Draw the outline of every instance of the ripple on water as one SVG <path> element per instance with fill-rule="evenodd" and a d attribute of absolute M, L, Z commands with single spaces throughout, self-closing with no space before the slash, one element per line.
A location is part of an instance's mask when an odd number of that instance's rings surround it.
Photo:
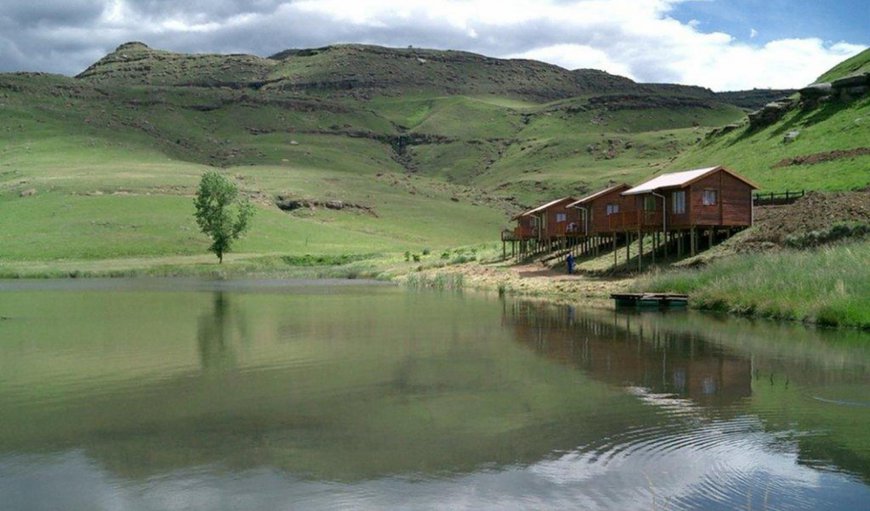
<path fill-rule="evenodd" d="M 661 399 L 664 407 L 674 412 L 681 420 L 628 429 L 550 461 L 538 464 L 529 469 L 537 475 L 560 485 L 582 485 L 586 489 L 595 488 L 595 500 L 605 508 L 624 507 L 627 502 L 653 504 L 669 509 L 720 509 L 755 508 L 808 509 L 817 501 L 810 491 L 819 487 L 819 473 L 798 463 L 796 442 L 793 436 L 774 435 L 764 431 L 763 423 L 755 416 L 732 411 L 733 415 L 727 418 L 708 418 L 703 410 L 689 403 L 682 403 L 670 396 L 644 396 L 650 401 Z"/>

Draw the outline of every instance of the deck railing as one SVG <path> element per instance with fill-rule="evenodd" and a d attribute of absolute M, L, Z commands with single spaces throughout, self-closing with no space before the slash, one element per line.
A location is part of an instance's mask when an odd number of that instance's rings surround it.
<path fill-rule="evenodd" d="M 805 195 L 805 190 L 795 191 L 786 190 L 785 192 L 779 192 L 757 193 L 753 194 L 753 203 L 755 206 L 778 205 L 784 205 L 793 203 L 797 200 Z"/>
<path fill-rule="evenodd" d="M 662 225 L 662 211 L 647 211 L 639 210 L 637 211 L 631 211 L 614 213 L 608 216 L 608 223 L 610 231 L 630 230 L 647 227 L 657 227 Z"/>

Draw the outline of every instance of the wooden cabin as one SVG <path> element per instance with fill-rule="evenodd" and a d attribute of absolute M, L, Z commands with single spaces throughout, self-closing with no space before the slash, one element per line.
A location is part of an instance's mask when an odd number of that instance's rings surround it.
<path fill-rule="evenodd" d="M 574 235 L 580 235 L 579 213 L 576 209 L 567 207 L 571 203 L 577 200 L 573 197 L 564 197 L 519 214 L 512 219 L 518 221 L 514 233 L 516 240 L 527 240 L 531 239 L 548 240 Z"/>
<path fill-rule="evenodd" d="M 632 214 L 636 211 L 636 198 L 621 195 L 632 187 L 627 184 L 619 184 L 597 192 L 567 205 L 567 207 L 576 209 L 579 213 L 579 227 L 581 235 L 588 236 L 612 232 L 610 217 L 615 215 Z"/>
<path fill-rule="evenodd" d="M 718 166 L 662 175 L 622 192 L 624 197 L 633 197 L 635 201 L 634 210 L 610 216 L 610 231 L 677 231 L 697 228 L 742 227 L 751 226 L 753 221 L 752 193 L 757 187 L 753 183 L 724 167 Z"/>

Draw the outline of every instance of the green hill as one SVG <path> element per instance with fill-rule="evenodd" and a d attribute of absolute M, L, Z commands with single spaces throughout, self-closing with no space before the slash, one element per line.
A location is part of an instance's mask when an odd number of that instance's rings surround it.
<path fill-rule="evenodd" d="M 866 73 L 870 72 L 870 48 L 857 55 L 842 62 L 818 78 L 817 82 L 830 82 L 844 77 L 861 73 Z"/>
<path fill-rule="evenodd" d="M 719 94 L 697 87 L 643 83 L 593 70 L 572 71 L 534 61 L 494 59 L 462 52 L 347 45 L 283 52 L 267 58 L 243 55 L 186 55 L 152 49 L 140 43 L 127 43 L 74 78 L 34 73 L 0 74 L 0 273 L 15 274 L 38 268 L 114 267 L 97 261 L 115 260 L 119 268 L 208 261 L 206 240 L 195 230 L 191 199 L 201 172 L 210 167 L 224 168 L 259 205 L 253 231 L 238 245 L 236 258 L 261 261 L 301 254 L 363 254 L 432 251 L 495 240 L 512 212 L 558 195 L 586 193 L 613 181 L 635 181 L 661 169 L 724 162 L 772 187 L 792 186 L 791 170 L 766 175 L 769 161 L 798 150 L 853 148 L 866 133 L 866 99 L 793 112 L 782 121 L 824 127 L 817 136 L 810 128 L 781 154 L 766 147 L 756 155 L 752 144 L 777 143 L 783 123 L 753 133 L 741 128 L 722 136 L 704 138 L 711 128 L 740 121 L 747 110 L 782 94 L 783 90 Z M 863 187 L 859 160 L 842 179 L 821 179 L 819 188 Z M 308 205 L 288 212 L 278 208 L 278 198 Z"/>
<path fill-rule="evenodd" d="M 870 190 L 870 93 L 870 49 L 860 54 L 836 66 L 817 79 L 816 84 L 833 82 L 834 87 L 827 92 L 818 92 L 811 86 L 787 100 L 768 107 L 772 119 L 749 122 L 716 131 L 701 143 L 682 154 L 666 168 L 685 168 L 715 162 L 732 167 L 755 181 L 763 190 L 776 191 L 788 189 L 827 190 Z M 848 76 L 857 78 L 842 80 Z"/>

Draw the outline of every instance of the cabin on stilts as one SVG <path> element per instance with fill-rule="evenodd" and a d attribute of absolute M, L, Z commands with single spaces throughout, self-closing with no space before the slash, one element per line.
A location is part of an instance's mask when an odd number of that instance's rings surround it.
<path fill-rule="evenodd" d="M 622 193 L 632 187 L 624 183 L 609 187 L 571 203 L 567 207 L 575 209 L 579 212 L 579 228 L 581 235 L 576 251 L 579 254 L 591 254 L 598 255 L 602 247 L 606 247 L 617 242 L 616 238 L 618 234 L 610 229 L 610 217 L 614 215 L 627 214 L 634 212 L 636 208 L 634 198 L 623 197 Z"/>
<path fill-rule="evenodd" d="M 518 248 L 521 255 L 546 252 L 559 248 L 566 248 L 579 234 L 579 215 L 576 209 L 568 208 L 567 205 L 575 201 L 575 197 L 563 197 L 517 215 L 513 219 L 518 223 L 513 231 L 506 231 L 502 232 L 503 250 L 506 256 L 506 243 L 511 242 L 512 255 L 516 255 Z"/>
<path fill-rule="evenodd" d="M 653 249 L 651 253 L 653 261 L 660 246 L 667 257 L 669 245 L 673 245 L 679 258 L 684 254 L 694 255 L 702 248 L 709 248 L 717 241 L 731 236 L 736 232 L 752 225 L 753 219 L 753 208 L 752 193 L 758 186 L 723 166 L 663 174 L 623 192 L 623 196 L 635 198 L 635 212 L 611 216 L 611 229 L 636 235 L 641 244 L 645 235 L 651 236 Z"/>
<path fill-rule="evenodd" d="M 556 200 L 515 216 L 516 229 L 502 232 L 503 252 L 507 258 L 506 242 L 511 242 L 511 255 L 527 255 L 568 248 L 580 255 L 598 255 L 600 251 L 613 248 L 615 266 L 618 259 L 615 255 L 618 246 L 626 247 L 626 265 L 631 257 L 630 247 L 636 242 L 634 253 L 638 269 L 642 269 L 645 251 L 654 263 L 657 257 L 693 255 L 751 225 L 754 219 L 752 193 L 758 186 L 723 166 L 717 166 L 661 175 L 633 187 L 627 184 L 615 185 L 578 200 L 568 197 Z"/>

